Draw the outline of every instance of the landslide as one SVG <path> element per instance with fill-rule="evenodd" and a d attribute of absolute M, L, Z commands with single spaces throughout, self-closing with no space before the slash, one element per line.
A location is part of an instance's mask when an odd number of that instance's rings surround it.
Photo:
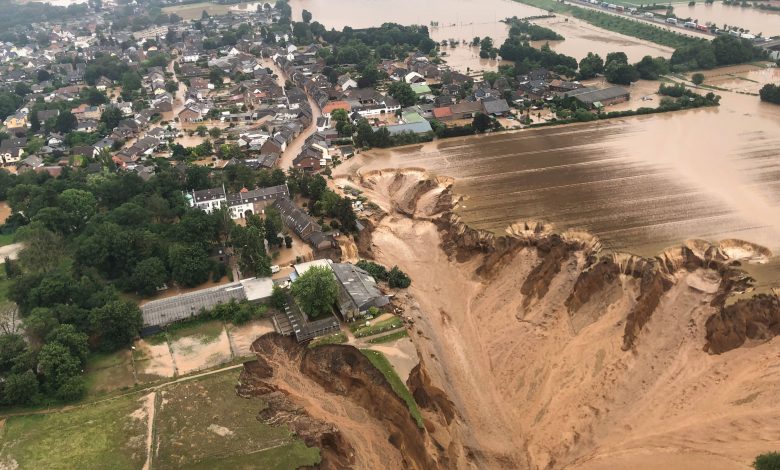
<path fill-rule="evenodd" d="M 749 290 L 751 280 L 739 267 L 767 256 L 766 250 L 735 239 L 718 244 L 692 239 L 649 258 L 622 253 L 603 253 L 598 239 L 578 231 L 557 232 L 550 225 L 535 221 L 518 222 L 500 234 L 470 228 L 454 213 L 458 202 L 446 182 L 431 186 L 429 175 L 417 170 L 372 172 L 351 178 L 383 212 L 372 219 L 370 233 L 360 242 L 361 255 L 407 271 L 414 283 L 403 295 L 405 315 L 413 321 L 412 336 L 421 358 L 420 371 L 410 375 L 410 388 L 425 409 L 450 418 L 441 421 L 452 441 L 447 448 L 453 468 L 747 468 L 756 454 L 780 447 L 780 411 L 775 398 L 780 379 L 766 370 L 780 366 L 780 341 L 769 340 L 777 333 L 777 297 L 759 296 L 725 307 L 730 294 Z M 437 394 L 415 392 L 415 383 L 423 383 Z M 461 454 L 452 451 L 457 445 L 466 451 Z M 664 455 L 649 461 L 647 455 Z"/>
<path fill-rule="evenodd" d="M 310 349 L 300 345 L 291 338 L 272 333 L 258 338 L 251 347 L 257 358 L 245 364 L 237 391 L 242 396 L 263 398 L 268 405 L 257 418 L 271 424 L 286 424 L 309 445 L 320 447 L 322 458 L 320 468 L 331 469 L 356 468 L 386 468 L 390 465 L 396 468 L 427 469 L 443 468 L 435 449 L 429 448 L 429 441 L 425 430 L 421 430 L 411 416 L 405 403 L 392 389 L 385 378 L 357 348 L 345 345 L 328 345 Z"/>

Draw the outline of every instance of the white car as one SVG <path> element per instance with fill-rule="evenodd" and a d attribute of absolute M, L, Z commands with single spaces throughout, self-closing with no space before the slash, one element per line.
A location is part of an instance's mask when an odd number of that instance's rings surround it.
<path fill-rule="evenodd" d="M 271 268 L 272 274 L 275 274 L 279 272 L 280 271 L 280 267 L 277 265 L 272 265 Z"/>

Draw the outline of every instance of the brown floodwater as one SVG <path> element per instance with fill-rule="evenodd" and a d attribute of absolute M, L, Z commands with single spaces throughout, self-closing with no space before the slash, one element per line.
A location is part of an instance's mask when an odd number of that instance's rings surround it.
<path fill-rule="evenodd" d="M 673 5 L 677 16 L 682 17 L 690 17 L 697 20 L 701 23 L 714 23 L 720 28 L 726 25 L 744 28 L 755 34 L 761 32 L 766 37 L 780 35 L 780 12 L 771 12 L 749 7 L 729 6 L 719 2 L 708 5 L 701 1 L 692 6 L 688 6 L 687 2 Z"/>
<path fill-rule="evenodd" d="M 386 22 L 394 22 L 405 25 L 419 24 L 428 26 L 433 39 L 440 42 L 444 40 L 469 41 L 476 36 L 482 37 L 490 36 L 498 48 L 507 37 L 508 27 L 500 21 L 511 16 L 524 17 L 546 15 L 546 11 L 509 0 L 427 0 L 423 2 L 415 0 L 290 0 L 294 18 L 299 18 L 303 9 L 310 11 L 314 20 L 320 22 L 327 28 L 341 29 L 345 26 L 360 28 L 380 25 Z M 661 46 L 597 28 L 572 18 L 559 17 L 552 19 L 534 20 L 564 36 L 567 40 L 551 42 L 551 47 L 558 52 L 573 56 L 578 60 L 592 51 L 605 57 L 608 52 L 625 51 L 631 61 L 637 61 L 646 55 L 670 57 L 673 50 Z M 456 70 L 494 70 L 499 63 L 478 58 L 478 50 L 461 44 L 455 48 L 447 47 L 447 62 Z"/>
<path fill-rule="evenodd" d="M 458 211 L 471 226 L 502 232 L 509 224 L 524 220 L 545 220 L 560 229 L 584 229 L 600 237 L 606 248 L 651 256 L 688 238 L 702 238 L 714 241 L 730 238 L 746 239 L 780 252 L 780 107 L 760 102 L 757 97 L 728 92 L 721 107 L 515 132 L 488 136 L 451 139 L 387 151 L 371 151 L 349 162 L 337 172 L 391 168 L 416 167 L 455 178 L 454 192 L 465 197 Z"/>

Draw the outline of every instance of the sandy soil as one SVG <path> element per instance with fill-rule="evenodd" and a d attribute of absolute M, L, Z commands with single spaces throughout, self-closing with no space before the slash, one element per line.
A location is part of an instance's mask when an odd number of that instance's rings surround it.
<path fill-rule="evenodd" d="M 312 418 L 325 422 L 342 433 L 354 448 L 356 462 L 353 468 L 359 469 L 380 468 L 403 468 L 401 456 L 398 450 L 388 444 L 390 437 L 387 429 L 363 407 L 340 394 L 330 393 L 309 377 L 301 372 L 299 364 L 294 362 L 289 355 L 277 349 L 262 351 L 263 358 L 273 369 L 273 377 L 268 380 L 283 393 L 285 397 L 306 410 Z"/>
<path fill-rule="evenodd" d="M 197 336 L 189 336 L 175 340 L 170 342 L 170 346 L 173 353 L 173 357 L 177 372 L 181 375 L 214 366 L 228 361 L 232 358 L 229 339 L 226 331 L 223 329 L 218 337 L 211 341 L 205 342 Z"/>
<path fill-rule="evenodd" d="M 174 362 L 167 344 L 164 342 L 160 344 L 153 345 L 142 339 L 135 341 L 134 364 L 136 369 L 139 382 L 149 381 L 158 378 L 173 377 L 175 372 Z"/>
<path fill-rule="evenodd" d="M 11 214 L 11 209 L 7 202 L 3 201 L 1 202 L 0 203 L 0 223 L 4 223 Z"/>
<path fill-rule="evenodd" d="M 250 350 L 252 342 L 260 336 L 274 330 L 272 322 L 268 319 L 261 319 L 259 320 L 254 320 L 240 326 L 230 325 L 227 327 L 229 335 L 230 343 L 233 353 L 237 357 L 248 356 L 252 354 Z"/>
<path fill-rule="evenodd" d="M 659 306 L 643 330 L 633 351 L 622 351 L 623 322 L 637 295 L 637 280 L 623 277 L 572 315 L 563 305 L 583 267 L 584 257 L 579 252 L 567 257 L 542 300 L 525 299 L 519 288 L 540 259 L 534 248 L 515 252 L 492 272 L 489 281 L 474 273 L 482 258 L 478 254 L 461 262 L 449 258 L 439 247 L 442 238 L 435 225 L 426 219 L 432 210 L 431 199 L 424 197 L 417 203 L 414 220 L 396 213 L 384 218 L 374 233 L 372 248 L 379 263 L 396 264 L 414 279 L 407 295 L 406 314 L 415 320 L 413 340 L 435 384 L 445 390 L 459 412 L 455 435 L 470 452 L 467 465 L 482 468 L 747 468 L 757 454 L 780 447 L 780 415 L 776 392 L 780 379 L 768 371 L 780 366 L 780 340 L 757 344 L 718 356 L 703 353 L 704 323 L 714 310 L 708 303 L 712 296 L 689 287 L 687 272 L 678 273 L 676 284 L 663 295 Z M 402 188 L 415 187 L 410 181 L 399 184 L 389 177 L 370 177 L 368 195 L 385 208 L 404 197 Z M 410 173 L 409 180 L 421 175 Z"/>

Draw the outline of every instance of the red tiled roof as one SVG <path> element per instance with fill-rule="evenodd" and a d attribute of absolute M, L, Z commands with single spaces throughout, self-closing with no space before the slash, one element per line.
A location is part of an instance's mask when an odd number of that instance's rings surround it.
<path fill-rule="evenodd" d="M 453 115 L 452 111 L 450 107 L 438 107 L 440 108 L 435 108 L 432 110 L 434 117 L 439 118 L 448 117 Z"/>
<path fill-rule="evenodd" d="M 333 101 L 328 103 L 323 107 L 322 112 L 325 114 L 329 114 L 333 111 L 337 109 L 342 109 L 348 112 L 351 111 L 351 107 L 349 103 L 345 101 Z"/>

